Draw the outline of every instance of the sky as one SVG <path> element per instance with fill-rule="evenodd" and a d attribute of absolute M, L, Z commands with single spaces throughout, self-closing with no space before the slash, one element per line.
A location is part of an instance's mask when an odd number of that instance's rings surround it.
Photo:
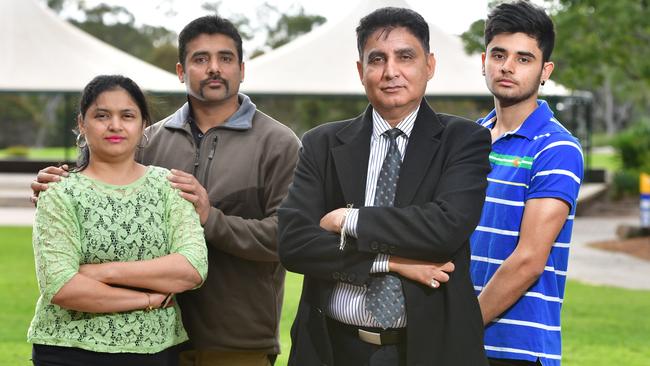
<path fill-rule="evenodd" d="M 138 24 L 161 25 L 178 32 L 190 21 L 207 13 L 200 5 L 208 0 L 85 0 L 88 6 L 104 3 L 123 6 L 133 13 Z M 405 0 L 412 8 L 422 14 L 427 21 L 436 25 L 448 33 L 453 34 L 459 34 L 468 29 L 470 24 L 476 20 L 485 18 L 487 14 L 487 0 Z M 290 10 L 292 6 L 302 5 L 307 14 L 321 15 L 330 20 L 338 19 L 356 7 L 359 2 L 373 0 L 255 0 L 221 0 L 220 12 L 223 17 L 238 13 L 243 14 L 250 18 L 255 18 L 258 10 L 266 2 L 282 11 Z"/>

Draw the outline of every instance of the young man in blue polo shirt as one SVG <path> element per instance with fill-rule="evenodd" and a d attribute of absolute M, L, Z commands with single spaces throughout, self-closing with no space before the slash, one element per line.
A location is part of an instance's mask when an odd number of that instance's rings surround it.
<path fill-rule="evenodd" d="M 524 1 L 500 4 L 488 17 L 485 29 L 486 52 L 482 54 L 483 70 L 488 88 L 494 96 L 495 109 L 477 122 L 491 130 L 492 139 L 491 172 L 488 176 L 487 194 L 480 222 L 471 238 L 471 274 L 478 295 L 485 326 L 485 349 L 492 365 L 561 365 L 561 334 L 560 311 L 564 295 L 569 247 L 578 191 L 583 177 L 583 157 L 579 142 L 557 120 L 546 102 L 538 99 L 538 88 L 551 76 L 554 66 L 549 60 L 554 44 L 553 23 L 544 10 Z"/>

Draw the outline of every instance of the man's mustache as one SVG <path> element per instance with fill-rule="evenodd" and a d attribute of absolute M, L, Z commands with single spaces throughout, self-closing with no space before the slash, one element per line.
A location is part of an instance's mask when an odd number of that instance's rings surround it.
<path fill-rule="evenodd" d="M 227 89 L 229 85 L 229 84 L 227 80 L 219 76 L 214 76 L 216 77 L 211 77 L 200 82 L 200 86 L 203 87 L 207 85 L 210 82 L 215 80 L 221 82 Z"/>

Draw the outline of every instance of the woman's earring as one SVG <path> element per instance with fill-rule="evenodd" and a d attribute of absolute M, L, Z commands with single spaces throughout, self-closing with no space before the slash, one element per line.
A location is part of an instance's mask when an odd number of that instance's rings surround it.
<path fill-rule="evenodd" d="M 85 148 L 87 146 L 87 142 L 83 134 L 84 133 L 79 133 L 76 138 L 76 146 L 81 149 Z"/>

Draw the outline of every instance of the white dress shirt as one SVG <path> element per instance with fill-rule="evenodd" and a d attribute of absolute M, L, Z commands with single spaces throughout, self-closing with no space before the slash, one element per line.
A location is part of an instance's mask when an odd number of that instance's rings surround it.
<path fill-rule="evenodd" d="M 354 325 L 370 327 L 381 327 L 365 308 L 367 285 L 358 286 L 347 283 L 338 282 L 333 291 L 327 311 L 328 316 L 343 323 Z M 386 120 L 381 117 L 377 111 L 373 109 L 373 129 L 371 138 L 364 206 L 373 206 L 378 177 L 390 144 L 389 138 L 382 134 L 392 128 Z M 395 126 L 403 132 L 396 140 L 402 160 L 419 110 L 419 107 L 405 118 Z M 349 212 L 344 222 L 343 229 L 347 235 L 357 238 L 358 209 L 353 208 Z M 389 272 L 388 264 L 389 256 L 385 254 L 378 254 L 369 273 Z M 392 324 L 390 328 L 401 328 L 406 326 L 406 313 Z"/>

